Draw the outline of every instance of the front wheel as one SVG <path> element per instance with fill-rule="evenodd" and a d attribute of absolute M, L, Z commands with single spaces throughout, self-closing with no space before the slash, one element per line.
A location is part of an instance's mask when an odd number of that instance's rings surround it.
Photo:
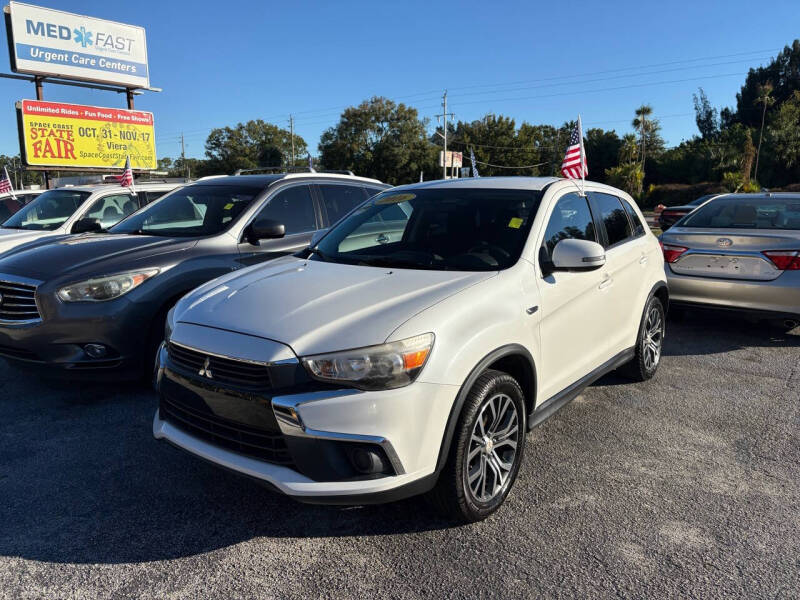
<path fill-rule="evenodd" d="M 634 358 L 619 369 L 620 373 L 636 381 L 647 381 L 655 375 L 661 358 L 665 331 L 665 310 L 659 298 L 654 296 L 648 302 L 640 326 L 635 348 Z"/>
<path fill-rule="evenodd" d="M 523 392 L 515 379 L 502 372 L 490 370 L 481 375 L 470 390 L 463 406 L 446 464 L 430 497 L 435 506 L 447 516 L 465 522 L 475 522 L 485 519 L 503 504 L 518 474 L 525 443 L 525 406 Z"/>

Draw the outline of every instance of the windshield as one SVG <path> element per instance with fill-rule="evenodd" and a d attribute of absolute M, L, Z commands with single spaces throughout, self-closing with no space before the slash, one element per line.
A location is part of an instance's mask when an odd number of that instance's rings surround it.
<path fill-rule="evenodd" d="M 109 233 L 122 234 L 134 233 L 161 236 L 182 236 L 189 237 L 213 235 L 222 231 L 237 218 L 263 188 L 259 187 L 238 185 L 209 185 L 204 184 L 184 187 L 162 198 L 111 228 Z"/>
<path fill-rule="evenodd" d="M 541 192 L 527 190 L 463 189 L 413 189 L 408 192 L 388 191 L 376 196 L 336 225 L 315 247 L 310 259 L 351 264 L 418 269 L 473 271 L 488 271 L 508 268 L 518 261 L 539 204 Z"/>
<path fill-rule="evenodd" d="M 32 230 L 55 230 L 63 224 L 91 194 L 90 192 L 59 189 L 44 192 L 5 221 L 2 226 L 6 228 Z"/>
<path fill-rule="evenodd" d="M 767 229 L 800 230 L 800 198 L 786 199 L 767 197 L 720 197 L 702 206 L 679 221 L 675 226 L 693 228 L 752 229 Z"/>

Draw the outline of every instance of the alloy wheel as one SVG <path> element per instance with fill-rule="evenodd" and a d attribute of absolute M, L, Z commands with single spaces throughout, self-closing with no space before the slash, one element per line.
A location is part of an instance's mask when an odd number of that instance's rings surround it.
<path fill-rule="evenodd" d="M 645 325 L 643 340 L 642 339 L 644 366 L 649 372 L 659 363 L 664 334 L 664 322 L 660 310 L 654 306 L 649 309 Z"/>
<path fill-rule="evenodd" d="M 475 500 L 484 503 L 491 501 L 505 489 L 517 458 L 517 447 L 519 440 L 519 416 L 514 402 L 507 394 L 496 394 L 488 399 L 481 408 L 472 431 L 466 460 L 464 463 L 466 486 Z"/>

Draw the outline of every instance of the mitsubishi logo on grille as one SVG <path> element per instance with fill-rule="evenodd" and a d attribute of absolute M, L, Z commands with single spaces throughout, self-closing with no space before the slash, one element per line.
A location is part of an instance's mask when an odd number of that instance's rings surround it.
<path fill-rule="evenodd" d="M 198 375 L 206 377 L 212 380 L 213 376 L 209 367 L 210 361 L 210 357 L 206 357 L 205 361 L 198 373 Z"/>

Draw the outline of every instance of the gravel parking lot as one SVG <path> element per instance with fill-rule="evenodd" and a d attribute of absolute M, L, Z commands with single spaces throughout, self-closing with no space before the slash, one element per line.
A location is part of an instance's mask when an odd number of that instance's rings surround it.
<path fill-rule="evenodd" d="M 800 329 L 785 334 L 717 315 L 695 314 L 680 322 L 670 322 L 664 359 L 656 379 L 646 384 L 631 384 L 614 376 L 606 377 L 529 436 L 526 460 L 510 499 L 500 512 L 481 524 L 455 527 L 432 514 L 423 500 L 415 499 L 385 506 L 346 508 L 305 506 L 273 494 L 251 482 L 208 465 L 152 439 L 150 429 L 156 400 L 142 388 L 60 387 L 22 376 L 0 363 L 0 598 L 171 597 L 535 597 L 540 595 L 570 597 L 797 597 L 800 589 Z"/>

